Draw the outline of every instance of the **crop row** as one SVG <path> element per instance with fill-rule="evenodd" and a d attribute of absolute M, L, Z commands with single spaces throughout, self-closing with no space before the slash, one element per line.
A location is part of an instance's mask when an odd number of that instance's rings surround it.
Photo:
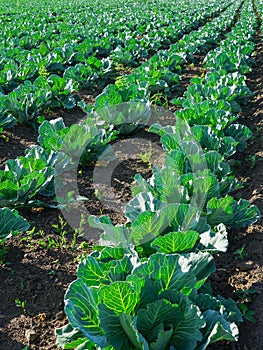
<path fill-rule="evenodd" d="M 77 89 L 86 88 L 93 88 L 98 85 L 103 86 L 116 78 L 118 63 L 134 65 L 141 63 L 138 59 L 149 54 L 149 50 L 156 50 L 177 41 L 179 37 L 201 23 L 205 19 L 219 14 L 228 4 L 217 2 L 215 9 L 210 3 L 203 15 L 197 14 L 197 19 L 193 21 L 194 14 L 189 11 L 182 15 L 175 16 L 174 28 L 164 24 L 150 28 L 147 34 L 137 33 L 136 38 L 141 37 L 141 39 L 131 39 L 131 45 L 127 44 L 130 30 L 119 28 L 119 33 L 125 33 L 125 45 L 121 46 L 122 40 L 113 51 L 113 46 L 109 47 L 110 56 L 100 59 L 94 56 L 94 52 L 87 51 L 87 43 L 79 44 L 83 51 L 79 50 L 76 46 L 54 41 L 57 45 L 54 49 L 47 47 L 41 42 L 36 48 L 28 47 L 28 49 L 12 46 L 9 39 L 8 50 L 3 48 L 3 57 L 1 61 L 1 77 L 0 110 L 1 114 L 0 127 L 10 127 L 16 122 L 20 123 L 27 122 L 36 123 L 36 119 L 41 110 L 62 106 L 71 110 L 77 103 L 78 99 L 72 92 Z M 202 35 L 202 42 L 199 47 L 206 44 L 206 29 L 210 37 L 210 46 L 218 35 L 215 30 L 213 39 L 208 29 L 217 24 L 217 19 L 206 26 L 193 34 L 185 35 L 175 46 L 171 44 L 171 49 L 155 56 L 155 60 L 166 60 L 171 53 L 180 50 L 182 57 L 177 57 L 177 61 L 171 63 L 179 74 L 182 67 L 178 67 L 196 50 L 190 41 L 198 41 L 198 35 Z M 153 58 L 148 65 L 153 65 L 155 69 L 150 69 L 149 77 L 152 85 L 159 86 L 158 77 L 165 86 L 160 88 L 167 88 L 167 83 L 173 84 L 179 80 L 178 74 L 172 74 L 166 70 L 173 67 L 167 67 L 164 71 L 164 78 L 156 71 L 159 67 Z M 231 24 L 227 17 L 233 18 L 236 9 L 240 2 L 231 5 L 223 14 L 223 17 L 217 29 L 220 33 L 224 31 L 224 22 Z M 135 74 L 139 75 L 141 80 L 147 65 L 146 64 L 136 70 Z M 106 40 L 117 40 L 115 33 L 108 31 Z M 159 36 L 164 42 L 162 45 L 156 36 L 156 28 L 160 31 Z M 183 53 L 188 46 L 187 58 Z M 93 41 L 90 46 L 97 48 Z M 153 49 L 151 42 L 158 46 Z M 10 31 L 10 36 L 16 33 Z M 142 18 L 140 12 L 137 17 Z M 173 39 L 169 37 L 173 32 Z M 160 21 L 157 15 L 156 21 Z M 106 47 L 103 42 L 101 46 Z"/>
<path fill-rule="evenodd" d="M 220 37 L 226 30 L 232 26 L 235 21 L 236 13 L 241 4 L 241 1 L 231 5 L 216 18 L 215 18 L 199 29 L 183 36 L 176 44 L 171 45 L 168 50 L 161 50 L 150 59 L 134 70 L 131 74 L 124 76 L 117 80 L 115 84 L 110 84 L 105 88 L 103 92 L 96 100 L 95 104 L 97 108 L 107 105 L 111 106 L 116 103 L 117 98 L 119 103 L 131 100 L 137 100 L 146 101 L 151 100 L 152 95 L 159 93 L 163 93 L 168 97 L 171 92 L 177 88 L 180 81 L 180 76 L 185 62 L 193 60 L 195 54 L 208 52 L 211 47 L 216 44 Z M 111 96 L 115 97 L 111 102 Z"/>
<path fill-rule="evenodd" d="M 64 348 L 91 349 L 190 349 L 205 349 L 209 344 L 222 339 L 234 341 L 238 338 L 238 325 L 242 320 L 242 315 L 234 301 L 220 296 L 213 297 L 209 282 L 209 276 L 215 269 L 212 253 L 226 251 L 228 244 L 228 229 L 253 224 L 260 216 L 258 209 L 245 200 L 236 200 L 229 194 L 240 186 L 230 168 L 228 160 L 237 150 L 242 151 L 251 134 L 250 130 L 236 121 L 240 106 L 251 93 L 246 85 L 244 75 L 251 69 L 257 21 L 251 2 L 245 0 L 237 23 L 218 47 L 207 54 L 204 63 L 208 72 L 204 78 L 194 78 L 182 98 L 174 99 L 173 103 L 183 108 L 176 112 L 174 125 L 163 126 L 159 123 L 152 124 L 149 130 L 160 135 L 162 145 L 166 153 L 164 168 L 154 168 L 152 177 L 147 182 L 139 175 L 135 176 L 136 184 L 133 188 L 133 198 L 126 207 L 127 225 L 114 226 L 107 216 L 89 218 L 90 225 L 102 231 L 102 244 L 110 241 L 110 246 L 99 246 L 93 253 L 82 260 L 78 268 L 78 279 L 70 285 L 65 296 L 65 309 L 70 323 L 57 331 L 58 344 Z M 168 50 L 160 52 L 132 73 L 106 88 L 96 100 L 95 108 L 81 104 L 89 112 L 88 117 L 83 123 L 66 128 L 61 119 L 43 123 L 39 129 L 39 145 L 27 150 L 25 156 L 7 161 L 5 170 L 0 171 L 0 207 L 0 231 L 2 240 L 12 233 L 28 229 L 28 223 L 13 208 L 28 206 L 46 205 L 40 198 L 54 195 L 54 179 L 60 179 L 65 171 L 76 168 L 80 162 L 96 158 L 119 133 L 126 133 L 150 122 L 152 110 L 149 101 L 154 88 L 169 96 L 171 88 L 178 83 L 181 66 L 185 59 L 199 50 L 207 51 L 234 21 L 239 2 L 230 6 L 228 10 L 199 30 L 191 33 Z M 123 102 L 127 102 L 128 109 L 118 109 Z M 63 204 L 68 205 L 66 197 Z M 155 81 L 155 74 L 160 74 Z"/>
<path fill-rule="evenodd" d="M 89 349 L 163 349 L 205 349 L 209 344 L 223 339 L 233 341 L 238 339 L 238 325 L 242 320 L 242 314 L 233 300 L 212 295 L 209 280 L 210 274 L 216 270 L 212 254 L 226 251 L 228 244 L 228 232 L 230 228 L 248 226 L 260 217 L 258 209 L 243 199 L 236 200 L 229 194 L 242 185 L 237 182 L 227 160 L 237 151 L 242 151 L 251 135 L 251 131 L 236 121 L 242 105 L 251 92 L 246 86 L 245 77 L 253 65 L 254 39 L 257 29 L 257 20 L 251 1 L 245 1 L 236 24 L 217 48 L 209 52 L 203 63 L 208 72 L 205 77 L 193 78 L 183 97 L 174 99 L 173 103 L 182 108 L 175 113 L 174 124 L 163 126 L 159 123 L 152 124 L 149 130 L 160 135 L 165 155 L 165 164 L 163 168 L 154 167 L 152 177 L 146 181 L 139 174 L 135 176 L 136 184 L 133 188 L 133 198 L 126 207 L 127 224 L 114 226 L 107 216 L 98 217 L 90 216 L 89 225 L 102 231 L 102 244 L 80 262 L 78 269 L 78 278 L 69 287 L 65 297 L 65 309 L 70 323 L 56 331 L 58 345 L 64 348 Z M 240 2 L 231 6 L 217 18 L 196 32 L 192 32 L 167 50 L 161 51 L 129 75 L 108 86 L 96 100 L 95 107 L 80 104 L 88 113 L 88 118 L 80 124 L 65 128 L 62 118 L 49 122 L 45 121 L 39 128 L 39 144 L 26 151 L 26 156 L 7 161 L 5 169 L 0 171 L 0 217 L 0 237 L 3 241 L 14 234 L 27 229 L 30 225 L 13 209 L 27 206 L 48 205 L 43 198 L 55 195 L 54 184 L 72 169 L 76 169 L 80 162 L 95 159 L 103 152 L 107 153 L 107 145 L 121 133 L 127 133 L 153 120 L 151 107 L 149 102 L 152 93 L 160 92 L 168 96 L 178 82 L 184 60 L 197 52 L 208 51 L 226 29 L 233 25 Z M 62 204 L 66 207 L 74 198 L 65 198 Z M 63 183 L 57 183 L 57 187 L 63 192 Z"/>
<path fill-rule="evenodd" d="M 235 303 L 218 296 L 213 298 L 207 278 L 215 268 L 211 253 L 227 250 L 227 227 L 242 227 L 252 223 L 260 217 L 257 208 L 244 200 L 235 201 L 229 194 L 237 185 L 226 159 L 238 149 L 242 149 L 250 133 L 248 129 L 234 122 L 240 104 L 244 99 L 244 90 L 248 94 L 243 73 L 248 73 L 254 48 L 253 39 L 256 33 L 257 21 L 251 4 L 246 2 L 241 12 L 239 21 L 220 46 L 206 56 L 205 65 L 209 71 L 205 77 L 193 79 L 192 84 L 179 102 L 184 108 L 177 114 L 176 125 L 163 127 L 159 124 L 152 125 L 150 130 L 160 134 L 163 147 L 166 151 L 165 166 L 161 169 L 155 169 L 152 178 L 146 182 L 140 175 L 135 176 L 137 183 L 133 190 L 134 198 L 126 207 L 127 225 L 114 226 L 108 217 L 90 217 L 90 224 L 103 230 L 103 241 L 110 242 L 112 246 L 100 247 L 80 262 L 78 269 L 78 279 L 71 284 L 65 296 L 65 308 L 70 324 L 57 331 L 58 344 L 62 346 L 93 349 L 204 349 L 210 344 L 220 339 L 237 340 L 238 336 L 237 324 L 243 319 Z M 190 130 L 186 128 L 185 119 L 193 125 Z M 203 153 L 198 148 L 197 139 L 201 143 Z"/>
<path fill-rule="evenodd" d="M 36 147 L 26 151 L 26 156 L 19 159 L 9 160 L 6 164 L 6 169 L 1 172 L 1 190 L 0 205 L 13 207 L 34 206 L 44 204 L 33 198 L 38 194 L 54 195 L 52 188 L 54 169 L 56 165 L 56 172 L 59 176 L 68 162 L 68 167 L 74 166 L 76 149 L 80 153 L 85 149 L 83 157 L 86 161 L 94 159 L 94 154 L 98 155 L 108 142 L 113 140 L 117 135 L 116 131 L 110 129 L 106 132 L 98 128 L 98 124 L 107 129 L 111 125 L 122 125 L 117 132 L 129 132 L 138 127 L 139 122 L 145 123 L 150 107 L 141 103 L 147 103 L 151 94 L 157 90 L 167 94 L 179 80 L 179 76 L 176 72 L 180 73 L 183 60 L 179 52 L 186 56 L 186 51 L 188 56 L 206 44 L 213 42 L 225 28 L 233 23 L 236 9 L 240 4 L 234 4 L 225 12 L 197 31 L 193 32 L 178 44 L 165 51 L 161 51 L 142 66 L 114 85 L 108 85 L 101 95 L 97 97 L 95 104 L 97 115 L 88 118 L 83 125 L 75 125 L 67 129 L 61 120 L 55 120 L 50 123 L 44 122 L 39 129 L 39 143 L 43 148 Z M 133 105 L 134 113 L 129 113 L 127 118 L 127 113 L 113 113 L 113 106 L 128 101 L 138 101 L 137 105 Z M 38 92 L 45 88 L 44 81 L 39 81 Z M 83 108 L 91 113 L 92 109 L 82 104 Z M 111 107 L 111 114 L 106 110 Z M 53 153 L 47 155 L 46 150 Z M 12 106 L 17 105 L 12 100 Z M 61 151 L 66 154 L 64 158 Z M 214 119 L 218 118 L 215 113 Z M 126 125 L 133 123 L 136 125 Z M 38 181 L 33 180 L 37 177 Z"/>
<path fill-rule="evenodd" d="M 59 25 L 60 21 L 55 24 L 42 21 L 42 17 L 37 16 L 32 26 L 32 19 L 27 15 L 22 25 L 20 16 L 9 25 L 4 27 L 2 34 L 6 41 L 2 42 L 1 77 L 2 90 L 9 92 L 25 80 L 31 80 L 42 74 L 62 73 L 69 67 L 81 62 L 84 66 L 89 66 L 88 58 L 92 55 L 107 57 L 113 51 L 112 58 L 118 61 L 118 55 L 123 59 L 127 54 L 137 57 L 147 56 L 149 50 L 156 50 L 164 45 L 170 44 L 172 40 L 177 40 L 180 35 L 200 24 L 202 20 L 218 14 L 223 6 L 223 2 L 218 4 L 205 4 L 203 15 L 200 14 L 200 5 L 194 6 L 184 12 L 185 5 L 181 4 L 180 12 L 175 10 L 175 6 L 171 4 L 171 13 L 164 12 L 163 6 L 158 6 L 158 10 L 153 11 L 148 3 L 135 10 L 134 4 L 129 5 L 124 18 L 122 12 L 108 11 L 106 3 L 104 11 L 100 9 L 89 15 L 89 23 L 87 19 L 87 11 L 83 16 L 75 15 L 70 11 L 66 17 L 63 13 L 63 26 Z M 56 12 L 49 16 L 56 20 Z M 86 26 L 80 26 L 84 20 Z M 34 31 L 37 25 L 38 31 Z M 72 31 L 68 31 L 71 26 Z"/>

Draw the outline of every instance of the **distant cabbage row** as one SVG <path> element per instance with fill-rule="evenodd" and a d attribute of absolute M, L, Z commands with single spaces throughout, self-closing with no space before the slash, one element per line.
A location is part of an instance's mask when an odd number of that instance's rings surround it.
<path fill-rule="evenodd" d="M 16 122 L 20 123 L 27 122 L 36 123 L 36 118 L 42 110 L 59 106 L 71 109 L 76 105 L 78 99 L 72 95 L 73 90 L 84 88 L 102 87 L 113 81 L 123 66 L 133 67 L 141 64 L 142 60 L 155 52 L 174 43 L 185 34 L 202 24 L 212 16 L 217 16 L 231 1 L 203 1 L 190 5 L 186 2 L 155 2 L 157 1 L 124 4 L 87 2 L 74 3 L 76 13 L 72 9 L 71 3 L 53 6 L 47 2 L 39 5 L 38 9 L 27 8 L 27 2 L 21 4 L 23 11 L 14 10 L 6 4 L 2 5 L 8 9 L 0 15 L 0 33 L 3 40 L 0 45 L 0 127 L 12 126 Z M 34 12 L 33 18 L 30 11 Z"/>

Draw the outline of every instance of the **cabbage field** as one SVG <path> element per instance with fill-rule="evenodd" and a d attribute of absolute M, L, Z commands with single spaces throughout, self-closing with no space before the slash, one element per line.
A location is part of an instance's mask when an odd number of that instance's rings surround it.
<path fill-rule="evenodd" d="M 262 307 L 263 283 L 262 173 L 263 49 L 263 4 L 261 0 L 147 0 L 137 1 L 65 0 L 36 2 L 21 0 L 7 2 L 0 0 L 0 206 L 0 269 L 1 291 L 0 324 L 0 350 L 48 350 L 61 349 L 92 350 L 198 350 L 211 349 L 262 350 L 263 311 Z"/>

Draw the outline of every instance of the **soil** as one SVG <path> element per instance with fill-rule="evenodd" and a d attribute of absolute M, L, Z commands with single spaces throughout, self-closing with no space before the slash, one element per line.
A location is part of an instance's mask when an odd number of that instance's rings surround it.
<path fill-rule="evenodd" d="M 82 255 L 90 252 L 93 244 L 75 236 L 73 230 L 61 218 L 61 212 L 55 209 L 33 208 L 20 211 L 32 224 L 35 229 L 13 238 L 4 245 L 5 254 L 0 257 L 2 261 L 0 270 L 1 290 L 0 319 L 0 350 L 56 350 L 54 330 L 68 322 L 63 310 L 64 306 L 63 300 L 65 292 L 70 282 L 76 278 L 77 263 Z M 211 276 L 214 294 L 220 294 L 226 298 L 230 297 L 248 306 L 249 310 L 254 310 L 255 323 L 245 320 L 240 326 L 240 337 L 237 343 L 222 342 L 209 347 L 210 350 L 262 350 L 263 310 L 263 257 L 262 253 L 263 233 L 263 220 L 247 228 L 229 232 L 229 252 L 215 256 L 218 271 Z M 159 139 L 144 129 L 129 137 L 137 143 L 139 139 L 144 140 L 144 145 L 134 158 L 130 159 L 124 154 L 112 173 L 111 190 L 102 200 L 96 193 L 96 186 L 91 180 L 94 170 L 91 166 L 84 169 L 78 179 L 80 194 L 89 197 L 87 210 L 98 215 L 102 213 L 110 216 L 114 223 L 121 223 L 125 220 L 121 210 L 126 202 L 131 198 L 131 186 L 135 173 L 140 173 L 147 178 L 151 173 L 152 163 L 161 164 L 162 158 L 158 149 Z M 235 155 L 233 159 L 235 176 L 244 182 L 244 188 L 235 193 L 236 198 L 246 198 L 263 212 L 262 169 L 263 152 L 262 147 L 263 73 L 263 48 L 261 39 L 257 37 L 256 66 L 248 76 L 247 83 L 255 96 L 246 103 L 240 116 L 240 122 L 250 127 L 254 132 L 254 136 L 244 153 Z M 7 138 L 0 138 L 0 165 L 2 169 L 6 160 L 24 154 L 24 150 L 37 142 L 37 134 L 30 126 L 18 125 L 2 134 Z M 59 110 L 52 113 L 52 118 L 62 116 L 67 126 L 84 116 L 78 108 L 70 112 Z M 253 290 L 250 301 L 239 297 L 237 290 Z M 143 156 L 149 149 L 149 141 L 153 146 L 153 157 L 147 162 Z M 92 102 L 94 95 L 82 91 L 81 97 L 88 102 Z M 110 205 L 112 195 L 118 206 L 117 210 Z M 186 70 L 185 75 L 189 82 L 191 76 Z M 202 68 L 196 69 L 202 74 Z M 103 183 L 100 189 L 103 194 Z M 243 254 L 240 248 L 244 247 Z M 117 140 L 121 142 L 126 138 Z M 199 74 L 194 70 L 193 74 Z"/>

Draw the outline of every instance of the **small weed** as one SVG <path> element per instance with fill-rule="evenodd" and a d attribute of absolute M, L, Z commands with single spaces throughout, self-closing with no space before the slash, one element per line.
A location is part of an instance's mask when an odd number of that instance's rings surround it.
<path fill-rule="evenodd" d="M 105 209 L 106 208 L 101 207 L 103 208 L 99 208 L 99 211 L 100 215 L 103 215 L 103 213 Z"/>
<path fill-rule="evenodd" d="M 5 262 L 5 257 L 8 251 L 8 248 L 6 246 L 2 245 L 0 245 L 0 266 L 4 264 Z"/>
<path fill-rule="evenodd" d="M 24 312 L 25 314 L 26 312 L 25 306 L 26 304 L 26 300 L 23 301 L 18 298 L 16 298 L 15 301 L 16 306 L 22 308 L 22 309 Z"/>
<path fill-rule="evenodd" d="M 97 188 L 94 190 L 94 196 L 98 199 L 100 200 L 101 197 L 100 192 Z"/>
<path fill-rule="evenodd" d="M 46 245 L 46 243 L 43 239 L 39 239 L 41 240 L 38 240 L 38 245 L 43 247 L 44 249 Z"/>
<path fill-rule="evenodd" d="M 256 318 L 255 320 L 254 316 L 256 312 L 257 311 L 251 310 L 246 306 L 246 305 L 242 303 L 238 303 L 238 306 L 241 312 L 243 317 L 247 319 L 249 321 L 253 323 L 256 323 Z"/>
<path fill-rule="evenodd" d="M 155 105 L 158 105 L 163 106 L 168 109 L 169 105 L 169 102 L 167 96 L 166 96 L 162 93 L 158 93 L 154 94 L 151 98 L 151 102 Z"/>
<path fill-rule="evenodd" d="M 147 164 L 150 168 L 152 166 L 151 159 L 153 154 L 153 150 L 151 140 L 149 143 L 149 151 L 147 151 L 144 153 L 139 153 L 138 155 L 143 163 Z"/>
<path fill-rule="evenodd" d="M 10 141 L 9 140 L 9 138 L 1 132 L 4 130 L 1 128 L 0 129 L 0 138 L 2 139 L 6 142 Z"/>
<path fill-rule="evenodd" d="M 257 293 L 255 289 L 251 288 L 248 289 L 246 288 L 242 289 L 237 289 L 235 293 L 238 297 L 240 301 L 241 300 L 247 302 L 251 302 L 251 295 L 255 294 L 256 293 Z"/>
<path fill-rule="evenodd" d="M 31 228 L 33 229 L 27 231 L 26 234 L 26 236 L 21 238 L 21 241 L 25 241 L 28 242 L 29 247 L 33 244 L 33 240 L 35 239 L 39 239 L 40 237 L 44 237 L 45 235 L 44 231 L 42 230 L 36 231 L 36 227 Z"/>
<path fill-rule="evenodd" d="M 236 250 L 235 250 L 233 254 L 234 254 L 236 260 L 244 260 L 244 258 L 249 254 L 245 251 L 245 247 L 243 244 L 243 246 Z"/>
<path fill-rule="evenodd" d="M 52 239 L 49 235 L 47 238 L 46 248 L 49 249 L 56 249 L 61 247 L 62 245 L 62 243 L 58 242 L 53 238 Z"/>
<path fill-rule="evenodd" d="M 129 84 L 128 83 L 127 77 L 123 76 L 119 76 L 115 78 L 117 79 L 116 80 L 115 82 L 116 86 L 120 88 L 121 87 L 125 87 Z M 119 68 L 122 69 L 124 68 Z"/>
<path fill-rule="evenodd" d="M 84 233 L 84 225 L 86 221 L 86 219 L 85 217 L 82 213 L 80 223 L 78 228 L 74 230 L 73 236 L 71 244 L 71 248 L 74 252 L 76 250 L 76 246 L 77 240 L 78 237 L 83 235 Z"/>
<path fill-rule="evenodd" d="M 98 190 L 97 187 L 94 191 L 94 195 L 99 201 L 103 201 L 103 199 L 107 197 L 107 193 L 106 191 Z"/>
<path fill-rule="evenodd" d="M 256 135 L 260 133 L 261 129 L 262 128 L 260 128 L 257 126 L 253 128 L 253 134 L 255 135 L 251 136 L 255 138 Z"/>
<path fill-rule="evenodd" d="M 246 162 L 247 160 L 250 164 L 250 169 L 252 169 L 257 165 L 258 161 L 262 161 L 262 158 L 260 157 L 256 154 L 252 155 L 251 155 L 246 158 Z"/>
<path fill-rule="evenodd" d="M 58 218 L 59 222 L 58 224 L 54 224 L 51 226 L 55 229 L 56 233 L 60 235 L 61 237 L 61 246 L 66 245 L 67 241 L 66 237 L 67 231 L 66 232 L 65 228 L 67 225 L 66 221 L 59 215 Z"/>
<path fill-rule="evenodd" d="M 76 250 L 76 244 L 78 236 L 78 230 L 75 230 L 73 234 L 73 237 L 71 243 L 71 250 L 74 251 Z"/>
<path fill-rule="evenodd" d="M 60 234 L 64 234 L 65 230 L 64 230 L 67 224 L 65 220 L 64 222 L 64 220 L 59 214 L 58 219 L 59 223 L 57 224 L 52 224 L 52 227 L 55 229 L 56 233 Z"/>

